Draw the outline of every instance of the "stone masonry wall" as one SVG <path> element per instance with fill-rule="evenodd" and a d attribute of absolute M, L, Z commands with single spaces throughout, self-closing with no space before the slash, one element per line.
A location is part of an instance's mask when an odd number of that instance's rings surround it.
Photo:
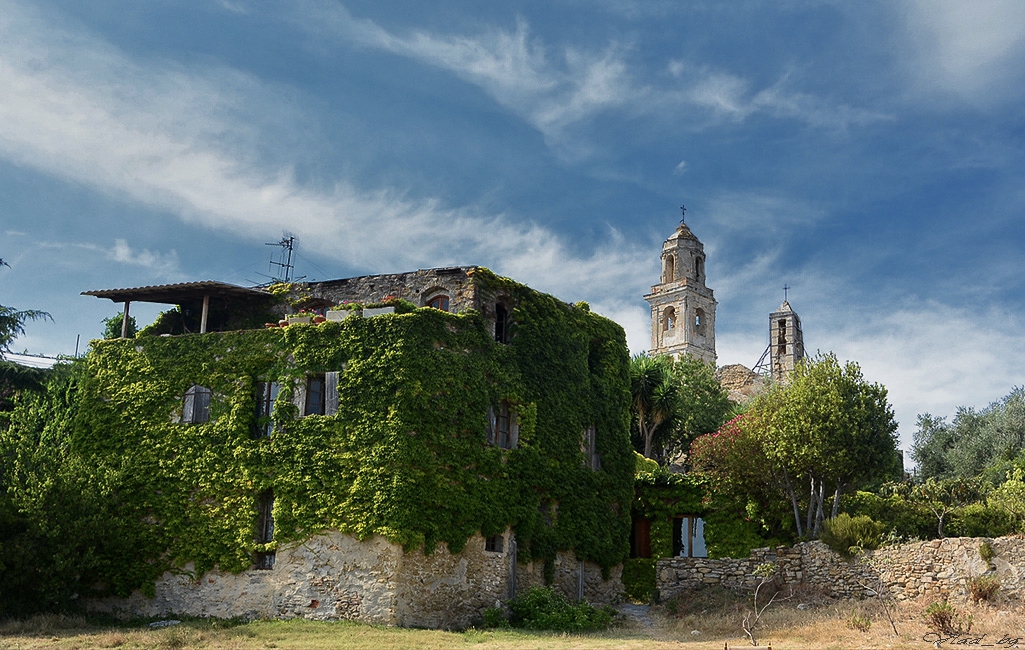
<path fill-rule="evenodd" d="M 453 267 L 449 268 L 427 269 L 403 273 L 366 276 L 310 283 L 311 300 L 337 304 L 348 302 L 370 303 L 383 301 L 388 296 L 404 299 L 418 306 L 425 306 L 430 298 L 439 294 L 447 294 L 450 300 L 450 311 L 456 312 L 479 307 L 473 284 L 467 274 L 472 272 L 475 267 Z"/>
<path fill-rule="evenodd" d="M 378 536 L 362 541 L 333 531 L 298 544 L 286 545 L 278 549 L 272 569 L 253 569 L 236 574 L 213 570 L 195 579 L 185 572 L 165 574 L 156 584 L 155 596 L 149 599 L 137 591 L 128 598 L 92 599 L 87 608 L 122 616 L 167 617 L 177 615 L 225 618 L 303 618 L 317 620 L 350 620 L 376 624 L 439 628 L 463 628 L 473 623 L 489 607 L 500 606 L 509 598 L 509 575 L 513 560 L 511 532 L 504 534 L 503 552 L 486 552 L 483 536 L 471 537 L 461 553 L 451 554 L 443 543 L 429 556 L 420 551 L 405 553 L 402 548 Z M 560 552 L 557 558 L 555 587 L 572 600 L 576 600 L 582 567 L 585 598 L 594 603 L 615 603 L 622 591 L 621 568 L 614 569 L 609 580 L 602 580 L 598 565 L 578 562 L 571 552 Z M 543 563 L 519 563 L 516 570 L 518 594 L 543 581 Z"/>
<path fill-rule="evenodd" d="M 589 562 L 580 562 L 572 552 L 560 551 L 555 559 L 553 588 L 564 596 L 571 602 L 576 602 L 580 596 L 581 584 L 581 572 L 583 573 L 582 592 L 583 599 L 593 604 L 612 604 L 620 601 L 624 589 L 621 578 L 622 574 L 622 564 L 611 568 L 608 580 L 604 580 L 599 565 Z M 517 574 L 517 593 L 521 594 L 536 586 L 544 586 L 544 561 L 519 563 Z"/>
<path fill-rule="evenodd" d="M 227 618 L 291 618 L 298 617 L 317 620 L 354 620 L 383 624 L 400 624 L 396 578 L 402 561 L 402 548 L 380 537 L 362 541 L 334 532 L 313 538 L 301 545 L 284 546 L 277 551 L 273 568 L 268 570 L 250 570 L 237 574 L 213 570 L 194 580 L 190 575 L 167 573 L 157 581 L 155 597 L 149 599 L 137 591 L 126 599 L 111 598 L 91 600 L 90 609 L 112 613 L 116 615 L 165 617 L 175 615 Z"/>
<path fill-rule="evenodd" d="M 760 580 L 753 571 L 763 562 L 776 562 L 785 583 L 817 586 L 835 597 L 860 597 L 866 595 L 866 586 L 870 589 L 880 584 L 893 597 L 903 600 L 925 595 L 938 598 L 967 596 L 967 580 L 985 574 L 995 575 L 1000 579 L 1002 593 L 1025 595 L 1025 540 L 1015 537 L 998 538 L 950 538 L 914 543 L 867 552 L 852 561 L 845 561 L 821 542 L 806 542 L 791 548 L 755 549 L 749 558 L 740 559 L 674 558 L 659 560 L 657 567 L 657 584 L 661 598 L 666 598 L 704 584 L 719 584 L 732 589 L 753 589 Z M 979 549 L 983 542 L 989 542 L 995 555 L 990 565 L 981 559 Z"/>

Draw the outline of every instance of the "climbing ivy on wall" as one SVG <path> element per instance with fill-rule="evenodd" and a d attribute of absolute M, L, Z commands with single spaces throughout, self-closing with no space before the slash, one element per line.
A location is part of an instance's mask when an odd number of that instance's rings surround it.
<path fill-rule="evenodd" d="M 97 562 L 90 579 L 121 596 L 136 588 L 152 589 L 153 581 L 166 570 L 193 565 L 196 575 L 216 566 L 233 572 L 251 567 L 252 555 L 332 529 L 364 538 L 377 533 L 409 549 L 432 551 L 441 542 L 457 553 L 473 534 L 491 535 L 513 526 L 522 558 L 553 561 L 557 550 L 568 550 L 607 569 L 627 556 L 634 462 L 629 440 L 628 354 L 622 329 L 611 321 L 477 268 L 472 280 L 483 301 L 501 300 L 512 308 L 509 344 L 496 343 L 484 317 L 476 311 L 453 314 L 423 307 L 407 313 L 281 328 L 96 342 L 86 361 L 68 446 L 109 511 L 109 534 L 119 542 Z M 292 396 L 310 373 L 338 372 L 339 407 L 336 414 L 300 417 Z M 487 411 L 506 399 L 519 418 L 519 445 L 510 451 L 486 444 Z M 279 381 L 281 389 L 273 410 L 273 434 L 254 438 L 256 381 Z M 210 421 L 199 424 L 180 423 L 184 394 L 193 384 L 211 389 Z M 274 542 L 256 543 L 257 498 L 273 489 Z M 582 447 L 584 430 L 595 425 L 601 469 L 591 470 Z"/>

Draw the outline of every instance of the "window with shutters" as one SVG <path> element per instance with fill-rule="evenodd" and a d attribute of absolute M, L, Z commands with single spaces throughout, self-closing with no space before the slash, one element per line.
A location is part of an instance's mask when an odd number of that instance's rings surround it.
<path fill-rule="evenodd" d="M 194 385 L 186 391 L 184 397 L 181 422 L 188 424 L 196 424 L 208 422 L 210 417 L 210 406 L 212 394 L 211 390 L 202 386 Z"/>
<path fill-rule="evenodd" d="M 338 409 L 338 384 L 339 372 L 328 372 L 324 373 L 315 373 L 307 376 L 299 382 L 293 395 L 293 402 L 302 417 L 313 415 L 334 415 Z"/>

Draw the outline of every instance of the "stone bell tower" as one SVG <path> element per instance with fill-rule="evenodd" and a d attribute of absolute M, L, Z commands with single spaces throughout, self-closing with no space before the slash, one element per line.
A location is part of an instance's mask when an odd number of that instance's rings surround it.
<path fill-rule="evenodd" d="M 785 298 L 778 310 L 772 313 L 769 318 L 770 331 L 769 352 L 772 376 L 776 381 L 785 383 L 794 369 L 796 364 L 804 358 L 804 348 L 802 328 L 800 318 Z"/>
<path fill-rule="evenodd" d="M 651 307 L 652 330 L 650 355 L 667 354 L 677 357 L 683 353 L 715 365 L 715 315 L 716 303 L 712 290 L 705 285 L 705 256 L 702 244 L 682 220 L 677 229 L 664 243 L 661 256 L 662 266 L 661 282 L 653 286 L 650 293 L 644 297 Z"/>

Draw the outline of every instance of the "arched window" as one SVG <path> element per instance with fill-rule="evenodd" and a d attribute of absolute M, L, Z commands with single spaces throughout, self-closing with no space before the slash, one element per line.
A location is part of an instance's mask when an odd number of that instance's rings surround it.
<path fill-rule="evenodd" d="M 703 263 L 704 261 L 702 257 L 699 256 L 695 258 L 695 271 L 696 279 L 700 282 L 703 278 Z"/>
<path fill-rule="evenodd" d="M 672 306 L 665 309 L 663 318 L 665 331 L 671 331 L 675 329 L 676 323 L 676 317 L 675 310 Z"/>
<path fill-rule="evenodd" d="M 672 255 L 667 255 L 665 258 L 664 264 L 663 283 L 673 282 L 675 279 L 675 257 Z"/>
<path fill-rule="evenodd" d="M 188 424 L 195 424 L 208 422 L 210 415 L 210 405 L 212 393 L 210 389 L 198 385 L 194 385 L 185 392 L 182 413 L 182 422 Z"/>
<path fill-rule="evenodd" d="M 444 294 L 439 294 L 429 299 L 426 306 L 444 311 L 449 311 L 450 301 L 448 295 Z"/>
<path fill-rule="evenodd" d="M 699 335 L 704 335 L 706 331 L 706 315 L 703 309 L 697 308 L 694 313 L 694 332 Z"/>

